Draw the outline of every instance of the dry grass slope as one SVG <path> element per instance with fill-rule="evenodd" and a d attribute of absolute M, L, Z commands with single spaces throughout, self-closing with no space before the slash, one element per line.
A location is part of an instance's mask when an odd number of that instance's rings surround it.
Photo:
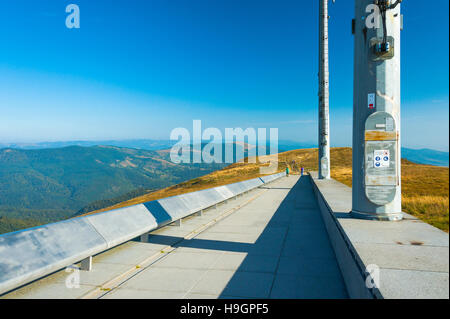
<path fill-rule="evenodd" d="M 449 168 L 417 164 L 402 159 L 402 207 L 404 211 L 421 219 L 426 222 L 447 232 L 449 231 Z M 258 163 L 239 163 L 233 164 L 221 170 L 177 185 L 144 195 L 92 213 L 128 206 L 153 200 L 195 191 L 236 182 L 261 176 L 258 168 L 263 165 L 258 159 Z M 300 149 L 279 154 L 279 162 L 278 171 L 283 171 L 288 164 L 292 173 L 298 173 L 302 165 L 307 170 L 317 170 L 318 154 L 317 149 Z M 331 166 L 333 178 L 351 187 L 352 181 L 352 148 L 331 148 Z"/>
<path fill-rule="evenodd" d="M 233 183 L 262 176 L 259 170 L 260 166 L 267 166 L 268 164 L 260 163 L 258 159 L 257 163 L 235 163 L 223 169 L 176 185 L 143 195 L 121 203 L 99 210 L 84 214 L 86 215 L 138 204 L 154 200 L 182 194 Z M 280 163 L 277 172 L 285 171 L 286 167 L 285 163 Z"/>
<path fill-rule="evenodd" d="M 428 165 L 416 164 L 402 158 L 402 207 L 403 211 L 415 216 L 428 223 L 449 233 L 449 168 Z M 348 186 L 352 186 L 352 148 L 331 148 L 331 177 Z M 290 163 L 294 160 L 309 170 L 317 170 L 318 154 L 317 149 L 309 149 L 305 150 L 296 150 L 280 154 L 280 159 Z"/>

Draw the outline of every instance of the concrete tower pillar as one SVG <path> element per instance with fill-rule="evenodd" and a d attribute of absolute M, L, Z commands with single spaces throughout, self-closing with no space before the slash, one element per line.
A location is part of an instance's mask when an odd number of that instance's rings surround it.
<path fill-rule="evenodd" d="M 400 1 L 366 0 L 355 0 L 355 18 L 353 22 L 354 44 L 354 93 L 353 116 L 353 152 L 352 215 L 359 218 L 382 220 L 402 220 L 401 205 L 401 158 L 400 125 L 400 37 L 402 18 L 400 12 Z"/>

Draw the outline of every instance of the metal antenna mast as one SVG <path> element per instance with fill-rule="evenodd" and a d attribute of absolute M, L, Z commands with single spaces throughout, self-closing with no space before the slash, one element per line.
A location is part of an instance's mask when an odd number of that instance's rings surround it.
<path fill-rule="evenodd" d="M 319 155 L 319 179 L 330 179 L 330 152 L 329 129 L 329 71 L 328 48 L 328 0 L 320 0 L 319 9 L 319 71 L 319 139 L 318 143 Z"/>

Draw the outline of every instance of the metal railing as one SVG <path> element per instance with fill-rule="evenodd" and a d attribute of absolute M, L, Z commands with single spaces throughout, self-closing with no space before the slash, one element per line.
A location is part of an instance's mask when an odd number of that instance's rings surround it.
<path fill-rule="evenodd" d="M 90 270 L 92 266 L 92 256 L 133 239 L 161 227 L 174 222 L 181 224 L 181 219 L 204 210 L 273 181 L 287 174 L 281 173 L 265 176 L 236 183 L 170 197 L 145 203 L 80 217 L 0 235 L 0 295 L 71 265 L 81 261 L 81 270 Z"/>

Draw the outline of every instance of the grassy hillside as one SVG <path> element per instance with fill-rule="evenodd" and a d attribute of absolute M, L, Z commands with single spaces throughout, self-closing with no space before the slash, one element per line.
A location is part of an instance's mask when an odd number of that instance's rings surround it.
<path fill-rule="evenodd" d="M 263 164 L 259 163 L 245 163 L 241 162 L 232 164 L 222 169 L 194 179 L 150 193 L 99 210 L 93 211 L 85 215 L 123 207 L 129 206 L 154 200 L 196 191 L 200 190 L 237 182 L 262 176 L 260 173 L 260 167 L 269 165 L 267 164 Z M 286 163 L 280 163 L 277 172 L 282 171 L 286 169 Z"/>
<path fill-rule="evenodd" d="M 449 168 L 429 165 L 416 164 L 402 158 L 402 207 L 403 211 L 415 216 L 430 224 L 447 232 L 449 231 Z M 352 185 L 352 148 L 332 148 L 330 156 L 331 166 L 331 177 L 351 187 Z M 317 150 L 310 150 L 298 150 L 287 152 L 280 154 L 280 160 L 288 161 L 290 163 L 294 160 L 309 170 L 317 170 L 318 155 Z"/>
<path fill-rule="evenodd" d="M 447 232 L 449 228 L 449 168 L 417 164 L 402 159 L 402 206 L 403 210 Z M 176 195 L 216 186 L 223 185 L 259 176 L 259 168 L 262 164 L 235 163 L 223 169 L 195 179 L 135 198 L 95 212 L 103 211 Z M 317 170 L 318 154 L 317 149 L 300 149 L 279 154 L 279 171 L 285 170 L 287 164 L 292 172 L 298 172 L 301 166 L 308 170 Z M 331 148 L 331 166 L 333 178 L 351 187 L 352 175 L 352 148 Z"/>
<path fill-rule="evenodd" d="M 11 232 L 17 230 L 29 228 L 41 225 L 46 223 L 42 221 L 37 220 L 28 218 L 23 219 L 19 218 L 12 218 L 5 216 L 0 216 L 0 234 Z"/>
<path fill-rule="evenodd" d="M 6 217 L 0 220 L 0 232 L 11 231 L 22 228 L 23 223 L 18 221 L 26 221 L 28 225 L 34 226 L 41 223 L 48 223 L 73 216 L 78 211 L 87 211 L 111 205 L 148 192 L 152 190 L 159 189 L 201 176 L 218 169 L 223 168 L 226 164 L 175 164 L 170 161 L 168 152 L 149 151 L 108 146 L 100 146 L 88 147 L 73 146 L 64 148 L 29 150 L 22 150 L 9 148 L 0 150 L 0 216 Z"/>

